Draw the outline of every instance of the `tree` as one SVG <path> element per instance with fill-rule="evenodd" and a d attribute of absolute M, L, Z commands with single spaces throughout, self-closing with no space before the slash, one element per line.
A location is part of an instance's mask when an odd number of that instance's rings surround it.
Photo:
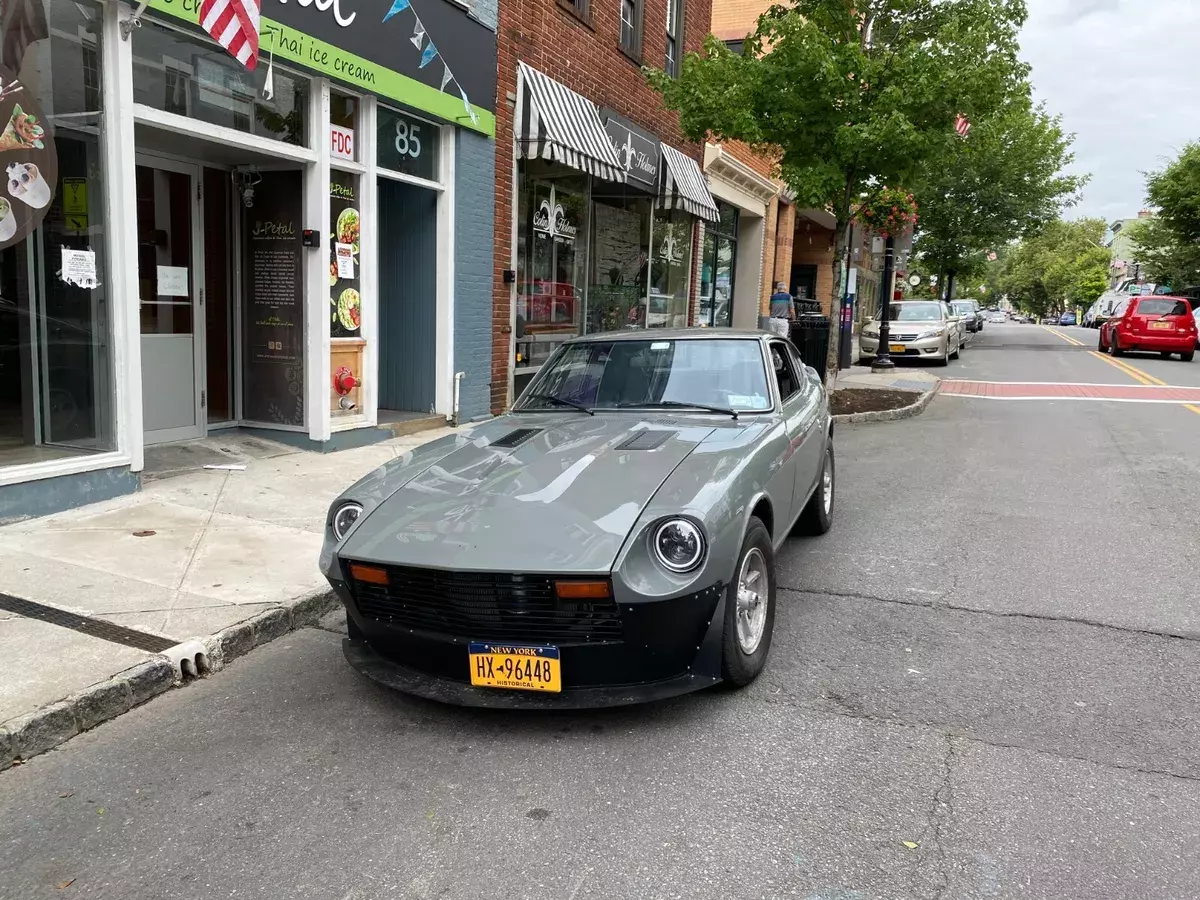
<path fill-rule="evenodd" d="M 1064 167 L 1074 160 L 1070 148 L 1073 138 L 1062 131 L 1060 118 L 1048 116 L 1043 106 L 1034 106 L 1027 94 L 1016 94 L 990 116 L 976 122 L 967 141 L 955 136 L 944 138 L 938 160 L 926 168 L 924 178 L 914 188 L 921 211 L 920 231 L 915 244 L 928 266 L 945 275 L 946 293 L 952 292 L 957 274 L 976 268 L 987 251 L 1031 233 L 1058 218 L 1064 208 L 1072 204 L 1087 177 L 1063 174 Z"/>
<path fill-rule="evenodd" d="M 1068 222 L 1056 220 L 1040 232 L 1007 249 L 1001 256 L 990 278 L 996 294 L 1008 294 L 1010 300 L 1021 309 L 1039 317 L 1065 309 L 1091 305 L 1107 287 L 1108 251 L 1099 244 L 1107 226 L 1100 219 L 1082 219 Z"/>
<path fill-rule="evenodd" d="M 1025 0 L 796 0 L 789 6 L 776 5 L 762 15 L 739 56 L 709 35 L 703 53 L 688 54 L 678 79 L 654 69 L 647 73 L 669 107 L 679 112 L 681 128 L 690 139 L 738 139 L 777 159 L 780 174 L 802 205 L 830 209 L 837 218 L 837 236 L 833 283 L 835 300 L 841 296 L 842 270 L 853 207 L 884 187 L 910 187 L 924 164 L 953 132 L 957 114 L 985 119 L 1010 96 L 1023 90 L 1029 68 L 1018 59 L 1018 32 L 1026 17 Z M 836 368 L 836 346 L 831 346 L 831 370 Z"/>
<path fill-rule="evenodd" d="M 1134 257 L 1141 266 L 1141 272 L 1155 283 L 1166 284 L 1179 289 L 1200 283 L 1200 244 L 1182 240 L 1174 230 L 1158 217 L 1139 220 L 1128 226 Z"/>
<path fill-rule="evenodd" d="M 1147 200 L 1158 209 L 1158 216 L 1162 223 L 1181 243 L 1194 244 L 1200 243 L 1200 142 L 1187 144 L 1178 158 L 1160 172 L 1152 173 L 1147 177 Z"/>

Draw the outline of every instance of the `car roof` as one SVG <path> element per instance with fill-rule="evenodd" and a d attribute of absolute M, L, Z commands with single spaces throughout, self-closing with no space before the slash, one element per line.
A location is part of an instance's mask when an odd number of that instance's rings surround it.
<path fill-rule="evenodd" d="M 578 343 L 620 341 L 723 339 L 744 339 L 763 340 L 773 338 L 783 339 L 781 335 L 759 329 L 709 328 L 689 327 L 691 328 L 643 328 L 590 334 L 571 338 L 565 343 Z"/>

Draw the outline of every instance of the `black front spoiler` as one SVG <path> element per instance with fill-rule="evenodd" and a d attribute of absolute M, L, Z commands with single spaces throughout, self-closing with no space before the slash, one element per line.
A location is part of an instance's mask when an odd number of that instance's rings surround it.
<path fill-rule="evenodd" d="M 579 709 L 634 705 L 678 696 L 713 686 L 722 680 L 718 677 L 688 673 L 662 681 L 636 685 L 568 689 L 556 694 L 474 687 L 466 683 L 432 676 L 403 666 L 387 659 L 375 651 L 364 641 L 344 638 L 343 651 L 348 662 L 362 674 L 389 688 L 447 704 L 476 707 L 516 709 Z"/>

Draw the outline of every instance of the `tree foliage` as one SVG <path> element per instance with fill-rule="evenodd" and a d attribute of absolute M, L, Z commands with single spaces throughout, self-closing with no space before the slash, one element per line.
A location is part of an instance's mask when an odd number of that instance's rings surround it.
<path fill-rule="evenodd" d="M 1027 94 L 1015 94 L 993 114 L 975 123 L 968 140 L 946 137 L 936 160 L 926 168 L 924 178 L 914 187 L 922 213 L 916 248 L 930 268 L 947 274 L 968 273 L 985 253 L 1038 230 L 1059 217 L 1064 208 L 1072 204 L 1088 178 L 1062 172 L 1073 159 L 1070 148 L 1073 137 L 1063 132 L 1060 119 L 1047 114 L 1043 106 L 1034 106 Z"/>
<path fill-rule="evenodd" d="M 654 70 L 647 73 L 669 107 L 678 111 L 683 132 L 692 139 L 738 139 L 777 159 L 781 177 L 795 193 L 799 205 L 830 209 L 837 218 L 837 260 L 844 258 L 853 206 L 885 186 L 908 188 L 918 180 L 922 168 L 944 145 L 960 112 L 972 119 L 986 119 L 1013 95 L 1025 93 L 1028 68 L 1018 57 L 1018 33 L 1026 17 L 1025 0 L 795 0 L 790 5 L 775 5 L 762 15 L 739 56 L 710 35 L 702 52 L 686 55 L 679 79 Z M 835 295 L 840 293 L 840 265 L 835 261 Z"/>
<path fill-rule="evenodd" d="M 1157 283 L 1168 284 L 1178 289 L 1200 283 L 1200 143 L 1192 143 L 1164 170 L 1149 175 L 1147 181 L 1147 200 L 1158 209 L 1158 217 L 1139 220 L 1129 226 L 1135 257 L 1141 266 L 1141 272 Z"/>
<path fill-rule="evenodd" d="M 996 294 L 1007 295 L 1011 302 L 1024 311 L 1040 317 L 1066 309 L 1090 306 L 1108 287 L 1107 271 L 1110 255 L 1099 243 L 1107 228 L 1102 219 L 1081 219 L 1073 221 L 1054 221 L 1037 234 L 1007 248 L 1000 256 L 989 277 L 990 290 Z"/>

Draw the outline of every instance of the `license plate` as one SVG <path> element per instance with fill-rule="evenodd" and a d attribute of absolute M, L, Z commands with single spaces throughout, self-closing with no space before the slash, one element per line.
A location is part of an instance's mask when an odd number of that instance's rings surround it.
<path fill-rule="evenodd" d="M 495 644 L 491 643 L 471 643 L 468 648 L 469 652 L 470 680 L 473 686 L 548 692 L 561 692 L 561 665 L 559 648 L 548 646 Z"/>
<path fill-rule="evenodd" d="M 1154 329 L 1170 329 L 1172 326 L 1171 322 L 1161 321 L 1150 322 L 1150 327 Z"/>
<path fill-rule="evenodd" d="M 906 353 L 906 346 L 903 344 L 889 344 L 889 352 L 896 353 Z"/>

